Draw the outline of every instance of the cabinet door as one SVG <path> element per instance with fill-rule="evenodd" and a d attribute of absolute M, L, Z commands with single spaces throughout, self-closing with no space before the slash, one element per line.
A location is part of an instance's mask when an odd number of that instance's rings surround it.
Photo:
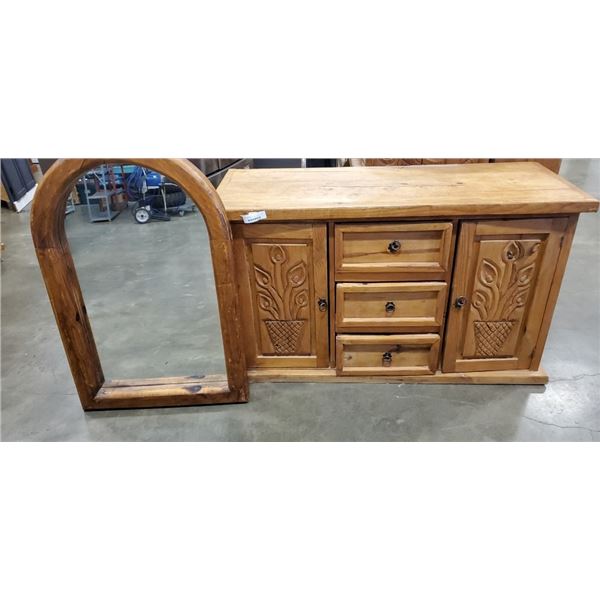
<path fill-rule="evenodd" d="M 549 323 L 544 324 L 543 319 L 568 218 L 541 218 L 470 222 L 463 222 L 460 233 L 448 317 L 443 366 L 444 372 L 458 372 L 521 369 L 529 369 L 542 327 L 548 327 Z"/>
<path fill-rule="evenodd" d="M 24 196 L 28 191 L 34 187 L 35 181 L 31 172 L 27 159 L 3 159 L 1 163 L 1 170 L 2 182 L 9 196 L 11 202 L 16 202 Z"/>
<path fill-rule="evenodd" d="M 300 224 L 253 224 L 233 226 L 236 260 L 243 315 L 247 362 L 250 367 L 328 367 L 328 303 L 326 225 Z"/>

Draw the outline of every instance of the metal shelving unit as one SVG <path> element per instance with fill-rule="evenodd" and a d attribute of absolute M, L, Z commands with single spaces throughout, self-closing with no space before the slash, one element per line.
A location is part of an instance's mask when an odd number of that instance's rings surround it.
<path fill-rule="evenodd" d="M 111 166 L 105 165 L 101 165 L 100 167 L 89 172 L 84 175 L 84 190 L 88 212 L 90 222 L 96 222 L 111 221 L 117 217 L 122 211 L 111 209 L 112 197 L 120 191 L 116 189 L 114 174 Z M 89 173 L 93 174 L 102 187 L 102 189 L 91 195 L 89 195 L 85 178 Z M 105 210 L 100 209 L 104 202 Z M 99 204 L 92 203 L 93 200 L 97 200 Z M 111 190 L 108 185 L 109 181 L 111 182 Z"/>

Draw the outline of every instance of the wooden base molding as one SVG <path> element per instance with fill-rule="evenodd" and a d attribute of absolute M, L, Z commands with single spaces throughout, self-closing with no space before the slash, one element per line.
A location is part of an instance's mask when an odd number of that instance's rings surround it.
<path fill-rule="evenodd" d="M 437 384 L 514 384 L 545 385 L 549 379 L 543 367 L 536 371 L 518 370 L 476 372 L 454 373 L 443 373 L 439 371 L 432 375 L 402 376 L 338 376 L 335 369 L 327 368 L 325 369 L 251 369 L 248 373 L 250 382 L 275 382 L 286 383 L 301 382 L 324 383 L 414 383 Z"/>

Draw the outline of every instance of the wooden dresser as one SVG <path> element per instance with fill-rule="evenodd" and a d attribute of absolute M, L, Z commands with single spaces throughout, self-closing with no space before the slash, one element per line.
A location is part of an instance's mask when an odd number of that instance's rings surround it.
<path fill-rule="evenodd" d="M 233 230 L 237 281 L 241 302 L 244 348 L 251 381 L 345 381 L 368 380 L 455 383 L 545 383 L 548 377 L 539 365 L 580 212 L 597 211 L 598 201 L 536 162 L 440 166 L 254 170 L 230 170 L 218 189 Z M 266 218 L 245 225 L 243 216 L 264 210 Z"/>

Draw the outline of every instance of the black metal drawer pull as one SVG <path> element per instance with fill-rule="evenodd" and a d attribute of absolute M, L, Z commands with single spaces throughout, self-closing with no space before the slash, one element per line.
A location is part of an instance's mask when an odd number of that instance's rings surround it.
<path fill-rule="evenodd" d="M 393 254 L 399 252 L 401 245 L 400 241 L 398 240 L 394 240 L 388 244 L 388 251 Z"/>

